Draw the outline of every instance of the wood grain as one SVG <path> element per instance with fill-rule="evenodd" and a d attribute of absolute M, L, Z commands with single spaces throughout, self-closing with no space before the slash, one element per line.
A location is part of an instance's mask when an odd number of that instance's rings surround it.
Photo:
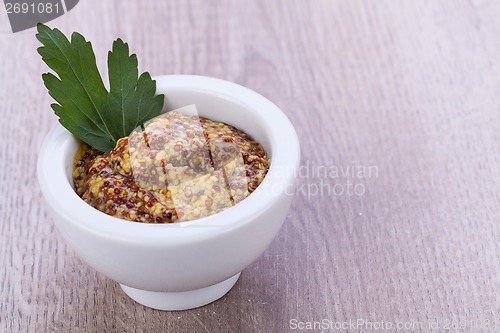
<path fill-rule="evenodd" d="M 448 330 L 428 328 L 428 322 L 462 320 L 496 321 L 497 329 L 468 324 L 462 332 L 499 332 L 500 322 L 500 33 L 500 2 L 490 0 L 398 1 L 285 0 L 113 1 L 83 0 L 72 11 L 51 23 L 67 33 L 77 30 L 93 42 L 101 70 L 112 40 L 119 36 L 128 41 L 140 60 L 140 68 L 157 75 L 177 73 L 209 75 L 240 83 L 268 97 L 284 110 L 298 130 L 302 148 L 303 175 L 287 221 L 270 248 L 244 272 L 236 286 L 221 300 L 201 308 L 179 312 L 162 312 L 136 305 L 114 283 L 87 266 L 67 247 L 49 217 L 35 177 L 36 155 L 44 136 L 57 121 L 49 107 L 50 101 L 39 75 L 48 70 L 37 56 L 34 31 L 9 34 L 4 11 L 0 9 L 0 117 L 0 307 L 0 332 L 284 332 L 290 329 L 290 320 L 346 322 L 358 320 L 423 323 L 423 328 L 378 330 L 390 332 L 443 332 Z M 349 166 L 351 171 L 372 167 L 372 175 L 342 174 Z M 338 331 L 376 332 L 365 326 Z M 357 186 L 358 194 L 347 194 L 349 184 Z M 328 167 L 329 175 L 320 174 Z"/>

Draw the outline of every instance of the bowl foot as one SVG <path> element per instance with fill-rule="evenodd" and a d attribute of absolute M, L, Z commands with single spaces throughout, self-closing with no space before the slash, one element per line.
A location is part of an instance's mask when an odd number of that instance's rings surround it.
<path fill-rule="evenodd" d="M 241 272 L 221 282 L 211 286 L 194 290 L 181 292 L 158 292 L 142 290 L 120 284 L 122 289 L 130 298 L 143 305 L 155 309 L 172 311 L 175 310 L 183 310 L 190 309 L 205 305 L 218 299 L 225 295 L 234 285 L 238 279 L 241 273 Z"/>

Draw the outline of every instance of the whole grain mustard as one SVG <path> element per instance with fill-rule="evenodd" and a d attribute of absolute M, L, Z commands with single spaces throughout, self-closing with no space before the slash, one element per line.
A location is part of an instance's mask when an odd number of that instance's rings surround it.
<path fill-rule="evenodd" d="M 105 213 L 125 220 L 148 223 L 171 223 L 192 220 L 218 213 L 238 203 L 252 193 L 260 184 L 268 172 L 270 161 L 261 145 L 244 132 L 230 125 L 195 116 L 187 116 L 177 112 L 169 112 L 153 119 L 142 128 L 119 140 L 115 148 L 107 155 L 85 144 L 81 145 L 74 159 L 73 179 L 75 191 L 82 199 L 93 207 Z"/>

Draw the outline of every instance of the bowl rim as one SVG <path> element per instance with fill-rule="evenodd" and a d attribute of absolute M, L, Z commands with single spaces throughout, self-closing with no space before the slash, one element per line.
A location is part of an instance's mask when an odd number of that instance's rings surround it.
<path fill-rule="evenodd" d="M 154 77 L 158 90 L 179 89 L 201 90 L 229 99 L 244 106 L 266 122 L 265 127 L 273 151 L 270 168 L 264 180 L 254 192 L 235 206 L 213 215 L 195 220 L 169 224 L 161 224 L 135 223 L 111 216 L 96 209 L 84 202 L 74 191 L 66 176 L 67 171 L 63 162 L 76 139 L 64 128 L 59 124 L 46 136 L 40 149 L 37 164 L 37 174 L 41 190 L 50 208 L 66 222 L 85 231 L 98 234 L 104 237 L 139 242 L 145 241 L 163 243 L 167 240 L 173 244 L 184 242 L 187 234 L 191 241 L 200 240 L 218 234 L 229 232 L 235 228 L 240 228 L 270 207 L 284 195 L 293 195 L 300 159 L 300 147 L 296 132 L 291 122 L 276 105 L 260 94 L 236 83 L 206 76 L 188 75 L 163 75 Z"/>

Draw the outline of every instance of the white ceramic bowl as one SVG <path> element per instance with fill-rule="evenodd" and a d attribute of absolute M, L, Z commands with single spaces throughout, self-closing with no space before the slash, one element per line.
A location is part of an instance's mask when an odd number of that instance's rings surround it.
<path fill-rule="evenodd" d="M 188 309 L 209 303 L 223 296 L 236 282 L 242 270 L 253 262 L 268 247 L 280 228 L 287 214 L 295 189 L 296 176 L 300 157 L 299 141 L 292 124 L 277 106 L 259 94 L 237 84 L 209 77 L 182 75 L 156 76 L 157 92 L 165 94 L 165 111 L 196 103 L 199 114 L 211 119 L 228 123 L 245 131 L 261 144 L 272 159 L 269 171 L 261 185 L 248 197 L 236 205 L 220 213 L 201 219 L 173 224 L 145 224 L 121 220 L 98 211 L 83 201 L 73 190 L 72 171 L 72 162 L 79 143 L 62 125 L 54 128 L 44 140 L 38 159 L 38 177 L 42 192 L 50 208 L 54 222 L 70 246 L 91 266 L 106 276 L 118 282 L 126 294 L 141 304 L 154 308 L 166 310 Z"/>

